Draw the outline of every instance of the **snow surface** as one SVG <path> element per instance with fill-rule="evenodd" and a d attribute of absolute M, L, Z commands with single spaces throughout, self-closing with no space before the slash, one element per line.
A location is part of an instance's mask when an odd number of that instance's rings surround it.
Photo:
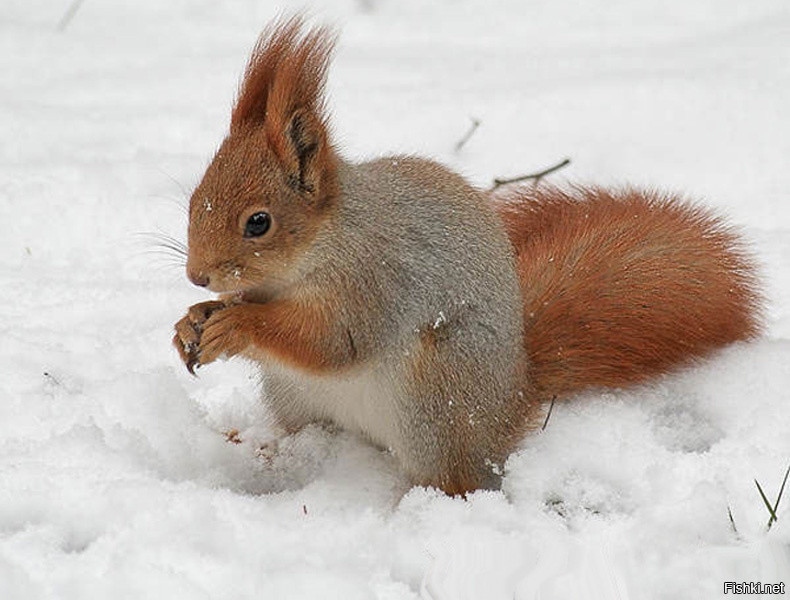
<path fill-rule="evenodd" d="M 764 340 L 727 350 L 704 364 L 629 392 L 594 394 L 555 407 L 547 431 L 529 437 L 508 462 L 503 492 L 476 492 L 466 501 L 407 485 L 388 456 L 350 435 L 311 428 L 285 441 L 281 454 L 267 458 L 255 450 L 270 436 L 251 368 L 239 361 L 217 363 L 190 378 L 170 346 L 171 326 L 191 303 L 207 299 L 139 233 L 161 231 L 183 238 L 186 220 L 181 208 L 224 134 L 237 81 L 259 29 L 282 7 L 252 0 L 84 1 L 63 31 L 56 30 L 72 0 L 4 0 L 0 6 L 0 427 L 0 598 L 218 598 L 337 599 L 720 598 L 724 581 L 790 582 L 790 496 L 779 505 L 778 522 L 766 533 L 768 513 L 753 482 L 756 477 L 773 502 L 790 459 L 790 7 L 785 0 L 506 1 L 341 0 L 312 7 L 314 18 L 343 28 L 330 86 L 337 140 L 351 158 L 403 151 L 435 156 L 485 186 L 493 176 L 529 172 L 569 156 L 574 162 L 553 179 L 638 184 L 681 190 L 729 214 L 753 241 L 763 266 L 770 304 Z M 482 124 L 458 155 L 452 150 L 475 116 Z M 228 442 L 225 433 L 235 428 L 242 444 Z"/>

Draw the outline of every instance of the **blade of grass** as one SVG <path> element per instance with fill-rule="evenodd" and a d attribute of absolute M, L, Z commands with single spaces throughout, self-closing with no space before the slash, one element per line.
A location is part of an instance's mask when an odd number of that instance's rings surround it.
<path fill-rule="evenodd" d="M 779 503 L 783 494 L 788 478 L 790 474 L 790 465 L 788 465 L 779 493 L 773 508 L 774 520 L 776 520 L 775 514 L 778 509 Z"/>
<path fill-rule="evenodd" d="M 734 521 L 730 506 L 728 504 L 727 509 L 729 520 L 733 531 L 737 536 L 738 532 L 738 531 Z"/>
<path fill-rule="evenodd" d="M 772 524 L 776 519 L 776 515 L 774 510 L 767 498 L 762 488 L 757 480 L 755 479 L 755 483 L 762 498 L 771 516 L 770 517 L 767 526 L 769 530 Z"/>
<path fill-rule="evenodd" d="M 57 27 L 57 32 L 63 32 L 76 14 L 82 4 L 83 0 L 73 0 L 62 17 Z"/>

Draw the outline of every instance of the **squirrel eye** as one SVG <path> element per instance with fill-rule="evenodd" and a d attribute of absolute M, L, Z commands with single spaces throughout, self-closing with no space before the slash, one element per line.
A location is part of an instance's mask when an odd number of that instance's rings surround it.
<path fill-rule="evenodd" d="M 265 234 L 269 230 L 271 223 L 271 219 L 269 214 L 265 212 L 257 212 L 250 216 L 245 226 L 244 235 L 245 238 L 255 237 L 259 237 Z"/>

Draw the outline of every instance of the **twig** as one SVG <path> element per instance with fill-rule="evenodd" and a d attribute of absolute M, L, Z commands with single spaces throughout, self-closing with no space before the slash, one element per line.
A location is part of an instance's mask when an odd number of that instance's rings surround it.
<path fill-rule="evenodd" d="M 84 0 L 73 0 L 64 14 L 61 19 L 57 27 L 57 32 L 63 32 L 76 14 Z"/>
<path fill-rule="evenodd" d="M 547 413 L 546 417 L 542 426 L 541 431 L 545 430 L 549 421 L 557 396 L 556 395 L 552 396 L 552 397 L 548 412 Z"/>
<path fill-rule="evenodd" d="M 455 145 L 454 149 L 455 153 L 459 152 L 472 136 L 479 126 L 481 122 L 475 118 L 471 118 L 471 125 L 469 129 L 459 141 Z"/>
<path fill-rule="evenodd" d="M 528 180 L 534 180 L 535 184 L 537 185 L 543 177 L 552 173 L 570 164 L 571 160 L 568 157 L 557 164 L 538 172 L 511 178 L 495 178 L 491 189 L 495 189 L 502 185 L 510 184 Z"/>

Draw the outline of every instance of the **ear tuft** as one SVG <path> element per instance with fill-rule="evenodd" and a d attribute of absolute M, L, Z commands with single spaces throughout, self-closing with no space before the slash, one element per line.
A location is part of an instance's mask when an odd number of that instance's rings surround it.
<path fill-rule="evenodd" d="M 277 19 L 266 27 L 257 41 L 245 71 L 231 119 L 231 129 L 248 122 L 263 122 L 270 111 L 289 112 L 288 108 L 295 109 L 299 105 L 317 110 L 323 110 L 323 98 L 327 71 L 337 36 L 327 27 L 316 27 L 305 32 L 304 18 L 299 15 Z"/>
<path fill-rule="evenodd" d="M 317 27 L 305 31 L 304 19 L 297 15 L 286 19 L 277 20 L 266 28 L 259 39 L 249 61 L 231 119 L 231 134 L 248 126 L 261 126 L 265 129 L 268 142 L 286 169 L 289 182 L 295 182 L 300 191 L 311 193 L 317 192 L 332 161 L 324 103 L 324 91 L 328 66 L 336 40 L 335 34 L 326 27 Z"/>

